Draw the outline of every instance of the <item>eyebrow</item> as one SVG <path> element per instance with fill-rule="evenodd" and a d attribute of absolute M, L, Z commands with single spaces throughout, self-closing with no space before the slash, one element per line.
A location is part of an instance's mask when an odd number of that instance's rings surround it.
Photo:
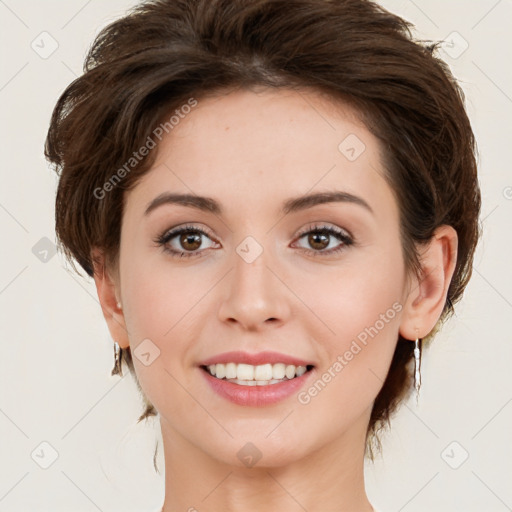
<path fill-rule="evenodd" d="M 284 202 L 282 206 L 282 212 L 285 214 L 301 211 L 321 204 L 338 202 L 355 204 L 364 208 L 374 215 L 374 211 L 366 201 L 360 197 L 343 191 L 330 191 L 305 195 L 289 199 Z M 210 212 L 218 215 L 222 215 L 223 209 L 219 202 L 212 198 L 190 194 L 168 193 L 166 192 L 159 195 L 148 204 L 144 214 L 146 216 L 159 207 L 166 204 L 176 204 L 193 208 L 203 211 Z"/>

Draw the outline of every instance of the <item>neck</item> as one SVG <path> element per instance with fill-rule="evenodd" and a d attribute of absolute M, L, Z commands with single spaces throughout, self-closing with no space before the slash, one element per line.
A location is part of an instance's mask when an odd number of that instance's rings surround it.
<path fill-rule="evenodd" d="M 364 483 L 364 454 L 366 427 L 369 419 L 365 413 L 358 425 L 338 438 L 326 443 L 319 449 L 305 457 L 270 466 L 249 468 L 230 465 L 201 450 L 178 433 L 164 418 L 160 419 L 164 446 L 165 468 L 165 500 L 162 512 L 186 511 L 191 512 L 238 512 L 242 510 L 249 512 L 267 512 L 274 509 L 283 512 L 323 511 L 350 512 L 373 512 L 372 507 L 366 495 Z"/>

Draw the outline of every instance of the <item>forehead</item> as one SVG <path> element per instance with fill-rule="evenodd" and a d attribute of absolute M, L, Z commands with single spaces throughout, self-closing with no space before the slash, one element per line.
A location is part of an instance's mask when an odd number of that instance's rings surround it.
<path fill-rule="evenodd" d="M 311 192 L 338 190 L 366 196 L 368 202 L 376 203 L 390 201 L 392 193 L 384 177 L 378 140 L 368 131 L 353 108 L 318 92 L 309 90 L 267 89 L 263 88 L 258 90 L 241 90 L 197 100 L 197 105 L 186 114 L 162 138 L 154 165 L 130 194 L 129 203 L 135 203 L 140 213 L 155 196 L 165 191 L 187 193 L 218 198 L 229 209 L 230 205 L 239 212 L 246 208 L 255 211 L 267 204 L 273 209 L 280 207 L 283 199 Z"/>

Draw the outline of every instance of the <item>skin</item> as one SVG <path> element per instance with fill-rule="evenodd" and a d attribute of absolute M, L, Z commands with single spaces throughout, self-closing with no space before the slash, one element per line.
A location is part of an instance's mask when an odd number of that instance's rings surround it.
<path fill-rule="evenodd" d="M 203 100 L 160 142 L 156 163 L 127 197 L 121 232 L 119 270 L 112 276 L 98 263 L 95 280 L 103 312 L 113 338 L 124 348 L 130 346 L 132 353 L 148 337 L 161 353 L 148 367 L 133 356 L 137 377 L 146 395 L 160 413 L 165 459 L 165 512 L 178 511 L 372 511 L 364 486 L 364 446 L 372 405 L 386 377 L 399 334 L 410 340 L 428 335 L 440 317 L 456 261 L 456 232 L 449 226 L 440 226 L 430 244 L 420 248 L 425 278 L 420 282 L 405 269 L 400 241 L 398 209 L 393 192 L 384 178 L 379 143 L 347 105 L 331 102 L 316 91 L 274 90 L 241 90 Z M 209 389 L 197 364 L 216 354 L 239 349 L 254 353 L 271 350 L 300 357 L 315 364 L 307 388 L 323 375 L 365 329 L 372 325 L 395 304 L 401 308 L 378 332 L 308 404 L 299 403 L 296 394 L 276 404 L 263 407 L 245 407 L 229 402 Z M 373 213 L 354 203 L 328 203 L 285 215 L 280 212 L 282 202 L 292 197 L 338 189 L 359 196 L 370 205 Z M 221 215 L 169 203 L 144 216 L 147 203 L 163 192 L 179 192 L 211 197 L 220 202 L 225 212 Z M 201 245 L 181 245 L 179 236 L 168 242 L 175 250 L 200 252 L 202 257 L 173 258 L 153 241 L 168 229 L 187 224 L 206 230 Z M 331 234 L 323 245 L 299 233 L 314 228 L 315 223 L 344 229 L 354 237 L 354 244 L 346 246 Z M 349 161 L 337 146 L 350 134 L 355 134 L 367 147 L 355 161 Z M 254 238 L 264 251 L 250 264 L 235 251 L 248 235 Z M 250 441 L 261 451 L 261 459 L 250 469 L 236 455 Z M 342 245 L 342 252 L 330 255 L 319 254 Z M 101 258 L 101 250 L 95 247 L 92 254 Z"/>

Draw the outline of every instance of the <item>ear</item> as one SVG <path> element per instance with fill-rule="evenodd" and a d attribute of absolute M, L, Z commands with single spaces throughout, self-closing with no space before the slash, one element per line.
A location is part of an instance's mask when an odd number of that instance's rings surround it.
<path fill-rule="evenodd" d="M 420 250 L 421 275 L 419 279 L 415 277 L 411 279 L 411 283 L 408 296 L 406 300 L 399 332 L 405 339 L 412 340 L 425 337 L 431 332 L 441 315 L 445 304 L 449 286 L 454 272 L 457 258 L 457 246 L 458 240 L 457 233 L 452 226 L 442 225 L 436 229 L 429 243 Z"/>
<path fill-rule="evenodd" d="M 111 335 L 114 341 L 118 343 L 121 348 L 125 348 L 129 347 L 129 340 L 122 305 L 119 308 L 120 296 L 119 283 L 110 276 L 105 266 L 105 260 L 103 252 L 97 248 L 93 248 L 91 253 L 94 269 L 94 278 L 101 307 Z"/>

